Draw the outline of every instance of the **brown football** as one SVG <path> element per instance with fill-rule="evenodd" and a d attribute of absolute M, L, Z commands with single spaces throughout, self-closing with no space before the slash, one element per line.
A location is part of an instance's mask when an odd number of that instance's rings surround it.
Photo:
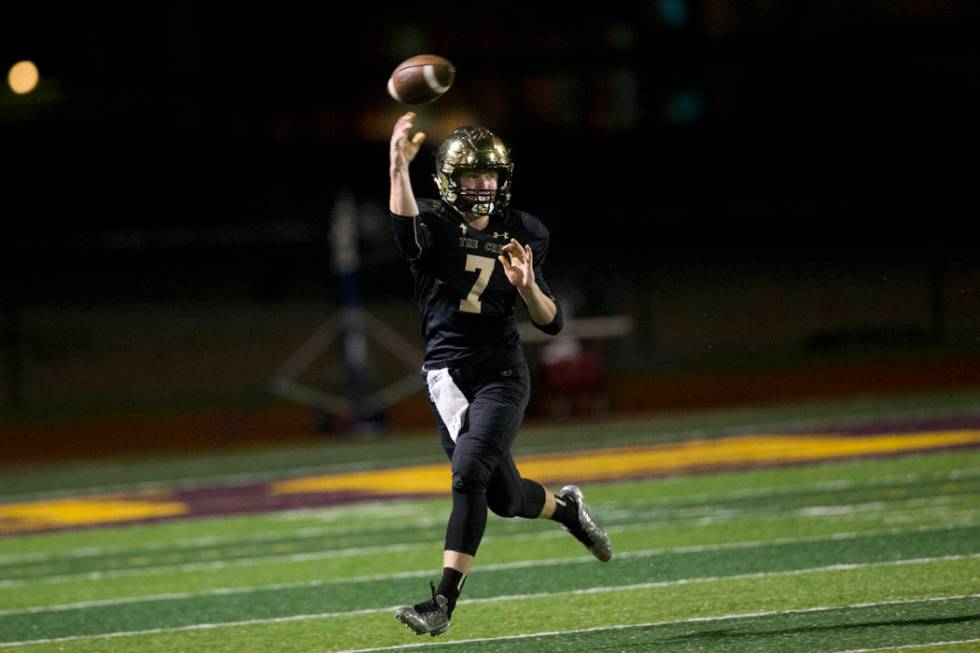
<path fill-rule="evenodd" d="M 414 56 L 402 62 L 392 73 L 387 84 L 389 95 L 398 102 L 410 105 L 432 102 L 448 91 L 455 79 L 455 67 L 446 59 L 438 55 L 424 54 Z"/>

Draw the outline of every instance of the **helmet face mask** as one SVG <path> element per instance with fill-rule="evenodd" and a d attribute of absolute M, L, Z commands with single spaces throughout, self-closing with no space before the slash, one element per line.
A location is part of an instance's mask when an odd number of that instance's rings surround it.
<path fill-rule="evenodd" d="M 460 212 L 482 216 L 506 207 L 510 199 L 510 186 L 513 168 L 509 152 L 501 139 L 487 128 L 466 126 L 455 130 L 442 144 L 437 153 L 434 179 L 442 199 Z M 463 173 L 473 173 L 494 172 L 497 177 L 497 189 L 463 189 L 460 180 Z"/>

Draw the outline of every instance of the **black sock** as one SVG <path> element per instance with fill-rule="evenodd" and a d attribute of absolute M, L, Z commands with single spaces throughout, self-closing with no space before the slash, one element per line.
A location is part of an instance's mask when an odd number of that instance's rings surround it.
<path fill-rule="evenodd" d="M 562 497 L 555 497 L 556 505 L 555 511 L 551 518 L 560 523 L 578 540 L 588 547 L 592 547 L 592 540 L 582 527 L 579 520 L 578 509 L 578 503 L 570 496 Z"/>
<path fill-rule="evenodd" d="M 449 602 L 449 613 L 451 614 L 455 606 L 461 591 L 465 576 L 461 571 L 448 567 L 444 567 L 442 578 L 436 590 L 436 594 L 445 596 Z"/>
<path fill-rule="evenodd" d="M 570 497 L 560 498 L 556 496 L 555 501 L 556 505 L 553 515 L 549 518 L 568 527 L 578 526 L 578 507 L 576 502 Z"/>

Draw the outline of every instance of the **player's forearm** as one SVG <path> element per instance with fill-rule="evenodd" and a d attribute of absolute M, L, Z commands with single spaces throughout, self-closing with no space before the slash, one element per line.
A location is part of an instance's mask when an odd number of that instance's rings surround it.
<path fill-rule="evenodd" d="M 519 289 L 519 293 L 527 306 L 529 314 L 533 322 L 538 325 L 547 325 L 552 323 L 557 313 L 557 308 L 555 302 L 542 291 L 535 282 L 530 288 L 522 290 Z"/>
<path fill-rule="evenodd" d="M 392 169 L 390 175 L 391 184 L 390 191 L 389 208 L 392 213 L 403 216 L 417 216 L 420 212 L 415 198 L 407 166 L 400 169 Z"/>

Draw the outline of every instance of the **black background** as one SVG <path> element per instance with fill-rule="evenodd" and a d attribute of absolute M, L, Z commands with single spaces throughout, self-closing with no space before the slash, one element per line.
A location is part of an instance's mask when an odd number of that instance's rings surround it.
<path fill-rule="evenodd" d="M 511 146 L 516 160 L 514 203 L 550 223 L 565 269 L 583 265 L 627 276 L 655 260 L 700 261 L 738 259 L 763 267 L 806 258 L 844 262 L 860 258 L 973 256 L 966 228 L 973 212 L 980 61 L 977 12 L 964 3 L 756 2 L 687 3 L 688 21 L 678 28 L 665 24 L 658 3 L 572 10 L 522 9 L 515 2 L 466 7 L 440 2 L 412 11 L 380 5 L 316 11 L 274 7 L 228 10 L 161 7 L 157 12 L 99 9 L 21 9 L 6 20 L 0 52 L 5 67 L 29 57 L 58 89 L 54 97 L 13 99 L 4 87 L 0 126 L 7 168 L 3 225 L 7 289 L 25 301 L 109 302 L 182 296 L 247 296 L 267 299 L 322 291 L 329 212 L 339 190 L 351 188 L 360 202 L 387 204 L 386 136 L 353 127 L 366 113 L 390 111 L 395 103 L 383 91 L 388 74 L 414 47 L 447 56 L 460 70 L 457 85 L 441 103 L 481 103 L 472 80 L 494 80 L 507 93 L 508 109 L 495 128 Z M 521 90 L 531 80 L 551 75 L 573 80 L 555 106 L 580 116 L 569 123 L 529 109 Z M 624 71 L 632 80 L 629 124 L 608 129 L 592 119 L 608 107 L 605 82 Z M 700 104 L 694 118 L 671 119 L 671 98 L 692 88 Z M 417 192 L 430 196 L 431 142 L 415 166 Z M 736 17 L 722 34 L 708 27 L 719 6 Z M 381 254 L 365 260 L 368 281 L 394 261 Z M 606 35 L 627 25 L 629 47 L 612 47 Z M 297 229 L 286 236 L 260 226 L 288 220 Z"/>

